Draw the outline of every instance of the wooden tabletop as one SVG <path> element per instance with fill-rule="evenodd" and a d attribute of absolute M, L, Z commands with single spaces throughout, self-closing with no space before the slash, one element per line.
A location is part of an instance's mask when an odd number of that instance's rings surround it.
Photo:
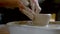
<path fill-rule="evenodd" d="M 6 26 L 0 26 L 0 34 L 9 34 L 8 30 Z"/>

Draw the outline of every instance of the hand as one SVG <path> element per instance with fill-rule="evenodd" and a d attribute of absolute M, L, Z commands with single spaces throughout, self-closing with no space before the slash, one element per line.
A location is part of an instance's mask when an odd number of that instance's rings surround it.
<path fill-rule="evenodd" d="M 37 1 L 35 0 L 30 0 L 31 6 L 32 9 L 28 8 L 30 7 L 25 6 L 23 2 L 20 0 L 18 0 L 19 10 L 21 10 L 21 12 L 28 16 L 31 20 L 32 19 L 34 18 L 34 15 L 39 14 L 39 13 L 41 10 L 40 6 L 39 8 L 38 0 Z"/>
<path fill-rule="evenodd" d="M 38 0 L 30 0 L 32 10 L 37 14 L 39 14 L 40 11 L 41 13 L 41 7 L 39 5 Z"/>

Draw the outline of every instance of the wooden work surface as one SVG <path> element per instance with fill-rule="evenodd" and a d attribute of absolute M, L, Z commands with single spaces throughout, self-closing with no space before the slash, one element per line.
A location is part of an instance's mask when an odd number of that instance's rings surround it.
<path fill-rule="evenodd" d="M 0 34 L 9 34 L 7 27 L 3 26 L 0 26 Z"/>

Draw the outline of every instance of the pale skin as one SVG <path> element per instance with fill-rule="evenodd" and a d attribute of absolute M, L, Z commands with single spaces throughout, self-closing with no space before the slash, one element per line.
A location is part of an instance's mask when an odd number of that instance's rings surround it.
<path fill-rule="evenodd" d="M 22 1 L 21 3 L 21 1 L 22 0 L 0 0 L 0 4 L 1 3 L 5 4 L 3 6 L 11 7 L 18 6 L 20 11 L 30 18 L 31 19 L 35 18 L 34 17 L 34 15 L 39 14 L 39 13 L 41 10 L 41 8 L 38 3 L 38 0 L 30 0 L 30 4 L 32 9 L 30 9 L 30 8 L 25 6 Z M 28 1 L 29 0 L 27 0 L 27 1 Z"/>
<path fill-rule="evenodd" d="M 23 3 L 24 2 L 22 2 L 19 0 L 18 0 L 19 10 L 22 10 L 20 11 L 29 17 L 29 18 L 33 20 L 34 16 L 34 15 L 39 14 L 39 13 L 41 10 L 41 8 L 38 3 L 38 0 L 30 0 L 30 4 L 32 9 L 30 9 L 30 8 L 25 6 Z"/>

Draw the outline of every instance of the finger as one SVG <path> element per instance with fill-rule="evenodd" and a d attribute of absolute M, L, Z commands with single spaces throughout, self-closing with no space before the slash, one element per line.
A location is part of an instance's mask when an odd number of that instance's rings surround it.
<path fill-rule="evenodd" d="M 40 11 L 41 13 L 41 7 L 39 5 L 38 0 L 34 0 L 35 2 L 35 7 L 36 11 L 34 11 L 38 14 Z"/>
<path fill-rule="evenodd" d="M 28 17 L 31 19 L 33 19 L 33 17 L 32 13 L 28 12 L 30 11 L 23 10 L 23 13 Z"/>
<path fill-rule="evenodd" d="M 26 10 L 26 11 L 31 13 L 34 14 L 34 13 L 30 8 L 23 5 L 21 1 L 19 3 L 19 7 L 22 9 Z"/>
<path fill-rule="evenodd" d="M 36 4 L 36 9 L 35 11 L 38 15 L 41 11 L 41 7 L 38 7 Z"/>
<path fill-rule="evenodd" d="M 22 12 L 23 13 L 31 19 L 33 19 L 33 18 L 35 14 L 32 10 L 27 7 L 24 7 L 27 9 L 22 9 L 21 13 Z M 20 8 L 20 10 L 21 10 L 21 9 Z"/>
<path fill-rule="evenodd" d="M 29 4 L 28 0 L 21 0 L 19 1 L 24 2 L 22 3 L 26 6 L 30 5 Z"/>
<path fill-rule="evenodd" d="M 35 9 L 35 5 L 34 0 L 30 0 L 30 5 L 33 12 Z"/>
<path fill-rule="evenodd" d="M 29 11 L 31 9 L 29 9 L 20 1 L 18 2 L 19 8 L 24 9 Z"/>
<path fill-rule="evenodd" d="M 21 1 L 18 1 L 18 4 L 19 8 L 24 9 L 25 9 L 25 7 Z"/>
<path fill-rule="evenodd" d="M 18 0 L 19 10 L 21 10 L 21 12 L 28 16 L 30 19 L 33 19 L 33 15 L 35 15 L 35 13 L 28 7 L 27 7 L 24 5 L 23 4 L 20 0 L 19 2 Z"/>

